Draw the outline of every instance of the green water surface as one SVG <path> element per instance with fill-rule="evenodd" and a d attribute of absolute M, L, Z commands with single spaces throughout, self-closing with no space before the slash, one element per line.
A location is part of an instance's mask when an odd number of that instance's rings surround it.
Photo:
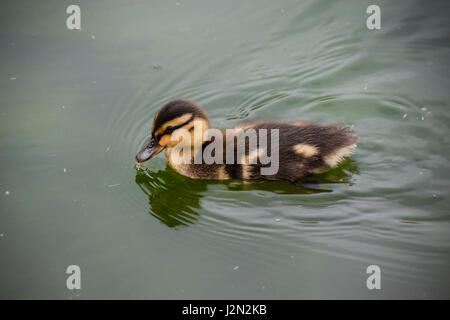
<path fill-rule="evenodd" d="M 73 1 L 3 1 L 0 17 L 0 298 L 55 298 L 59 299 L 118 298 L 300 299 L 305 298 L 450 298 L 450 147 L 450 22 L 448 1 L 375 1 L 381 7 L 381 31 L 366 28 L 367 8 L 374 1 L 295 1 L 291 0 L 231 1 L 113 1 L 80 1 L 82 31 L 66 29 L 66 9 Z M 181 97 L 193 99 L 206 108 L 215 127 L 228 128 L 247 120 L 274 119 L 353 124 L 362 138 L 354 154 L 338 168 L 314 178 L 323 192 L 282 182 L 196 181 L 181 176 L 168 167 L 162 153 L 138 171 L 134 165 L 134 155 L 148 138 L 154 114 L 166 101 Z M 81 267 L 81 290 L 66 289 L 66 267 L 75 264 Z M 381 269 L 381 290 L 366 289 L 366 267 L 377 264 Z"/>

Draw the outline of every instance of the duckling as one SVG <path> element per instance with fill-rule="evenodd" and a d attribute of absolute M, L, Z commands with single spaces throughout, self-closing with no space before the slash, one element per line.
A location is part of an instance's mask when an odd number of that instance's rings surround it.
<path fill-rule="evenodd" d="M 152 127 L 150 140 L 136 156 L 137 167 L 165 149 L 169 165 L 180 174 L 196 179 L 224 180 L 229 179 L 246 179 L 285 180 L 295 183 L 312 174 L 322 172 L 339 164 L 356 146 L 359 138 L 351 127 L 335 125 L 323 126 L 314 123 L 302 122 L 264 121 L 242 124 L 226 131 L 210 128 L 208 115 L 204 109 L 189 100 L 177 99 L 165 104 L 155 116 Z M 251 131 L 258 133 L 256 147 L 251 142 L 252 138 Z M 180 157 L 184 157 L 184 161 L 180 161 Z M 211 136 L 210 131 L 216 134 Z M 209 154 L 209 159 L 204 155 Z"/>

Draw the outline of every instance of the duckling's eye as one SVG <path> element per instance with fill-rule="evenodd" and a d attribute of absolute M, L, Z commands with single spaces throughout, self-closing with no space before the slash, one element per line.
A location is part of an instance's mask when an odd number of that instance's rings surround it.
<path fill-rule="evenodd" d="M 175 127 L 171 126 L 170 126 L 166 128 L 166 133 L 170 134 L 171 133 L 174 131 Z"/>

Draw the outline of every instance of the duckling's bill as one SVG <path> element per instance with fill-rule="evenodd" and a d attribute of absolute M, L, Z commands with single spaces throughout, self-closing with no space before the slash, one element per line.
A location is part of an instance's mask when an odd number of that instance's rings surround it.
<path fill-rule="evenodd" d="M 156 142 L 154 138 L 152 138 L 148 144 L 136 155 L 136 161 L 137 163 L 141 163 L 150 159 L 159 153 L 163 150 L 164 150 L 164 147 L 160 145 Z"/>

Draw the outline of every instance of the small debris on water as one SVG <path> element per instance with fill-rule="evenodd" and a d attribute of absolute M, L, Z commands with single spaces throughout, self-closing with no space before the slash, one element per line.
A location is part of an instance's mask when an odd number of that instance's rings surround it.
<path fill-rule="evenodd" d="M 63 172 L 66 173 L 67 171 L 67 169 L 65 168 L 63 168 Z"/>
<path fill-rule="evenodd" d="M 421 119 L 423 122 L 425 120 L 424 116 L 422 116 Z"/>
<path fill-rule="evenodd" d="M 6 191 L 5 191 L 4 195 L 7 196 L 11 195 L 10 194 L 10 191 L 8 190 Z"/>
<path fill-rule="evenodd" d="M 106 152 L 110 151 L 110 147 L 109 146 L 106 148 Z"/>
<path fill-rule="evenodd" d="M 406 117 L 408 116 L 406 112 L 403 116 L 403 119 L 408 118 Z"/>
<path fill-rule="evenodd" d="M 427 109 L 428 108 L 424 107 L 420 109 L 423 111 L 427 111 Z"/>
<path fill-rule="evenodd" d="M 91 34 L 91 37 L 94 41 L 96 38 L 94 34 Z"/>
<path fill-rule="evenodd" d="M 291 254 L 290 259 L 294 259 L 294 256 L 292 255 Z"/>
<path fill-rule="evenodd" d="M 432 198 L 436 198 L 437 195 L 435 194 L 431 195 L 434 197 Z"/>
<path fill-rule="evenodd" d="M 234 268 L 233 266 L 233 270 L 238 270 L 239 268 L 239 266 L 235 266 Z"/>
<path fill-rule="evenodd" d="M 11 77 L 10 80 L 12 80 L 12 81 L 17 79 L 17 77 Z"/>
<path fill-rule="evenodd" d="M 368 86 L 364 86 L 364 90 L 367 91 L 368 90 Z"/>
<path fill-rule="evenodd" d="M 275 219 L 276 222 L 280 222 L 282 220 L 278 218 Z"/>
<path fill-rule="evenodd" d="M 108 187 L 116 187 L 121 185 L 119 184 L 112 184 L 108 185 Z"/>

